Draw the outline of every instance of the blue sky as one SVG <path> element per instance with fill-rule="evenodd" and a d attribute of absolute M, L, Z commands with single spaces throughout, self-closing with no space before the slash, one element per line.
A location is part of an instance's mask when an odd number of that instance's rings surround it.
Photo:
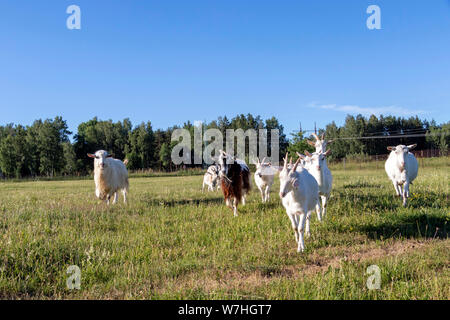
<path fill-rule="evenodd" d="M 304 129 L 322 127 L 333 120 L 341 125 L 347 113 L 358 114 L 380 113 L 401 116 L 415 115 L 442 123 L 450 120 L 450 2 L 446 0 L 424 1 L 399 0 L 393 1 L 334 1 L 276 1 L 252 0 L 192 1 L 44 0 L 0 0 L 0 124 L 13 123 L 31 124 L 33 120 L 60 115 L 67 120 L 71 130 L 75 132 L 78 124 L 95 116 L 116 121 L 129 116 L 134 125 L 149 119 L 155 128 L 163 128 L 188 121 L 202 120 L 211 121 L 221 115 L 233 116 L 239 113 L 260 114 L 264 119 L 275 115 L 284 125 L 288 133 L 298 128 L 300 121 Z M 66 25 L 66 9 L 71 3 L 81 7 L 81 30 L 67 30 Z M 369 30 L 366 26 L 366 7 L 376 3 L 381 9 L 381 30 Z"/>

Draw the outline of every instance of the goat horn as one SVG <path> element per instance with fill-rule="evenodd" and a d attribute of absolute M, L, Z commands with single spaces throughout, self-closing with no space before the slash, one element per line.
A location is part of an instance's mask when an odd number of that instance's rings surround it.
<path fill-rule="evenodd" d="M 298 158 L 294 165 L 294 167 L 292 169 L 293 172 L 295 172 L 299 163 L 300 163 L 300 158 Z"/>
<path fill-rule="evenodd" d="M 284 161 L 284 168 L 288 168 L 287 167 L 288 153 L 288 151 L 283 159 Z"/>
<path fill-rule="evenodd" d="M 315 147 L 315 142 L 308 140 L 307 139 L 307 143 L 312 146 Z"/>

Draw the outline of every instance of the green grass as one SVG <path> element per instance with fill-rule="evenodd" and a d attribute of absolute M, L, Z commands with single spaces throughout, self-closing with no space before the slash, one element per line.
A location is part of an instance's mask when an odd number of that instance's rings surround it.
<path fill-rule="evenodd" d="M 109 207 L 94 198 L 94 180 L 15 182 L 0 182 L 0 298 L 49 299 L 230 299 L 450 299 L 450 243 L 448 238 L 449 206 L 449 157 L 438 160 L 426 160 L 413 187 L 408 207 L 403 208 L 381 166 L 377 169 L 373 164 L 350 170 L 333 166 L 334 187 L 325 222 L 319 223 L 313 214 L 310 237 L 305 242 L 307 249 L 303 254 L 298 254 L 289 221 L 277 195 L 279 186 L 276 180 L 269 204 L 262 204 L 254 186 L 246 206 L 239 206 L 239 217 L 234 218 L 232 212 L 224 206 L 221 192 L 201 193 L 201 176 L 132 177 L 130 181 L 130 202 Z M 367 290 L 365 269 L 374 263 L 381 268 L 381 290 Z M 71 264 L 81 267 L 81 290 L 68 290 L 66 286 L 66 270 Z"/>

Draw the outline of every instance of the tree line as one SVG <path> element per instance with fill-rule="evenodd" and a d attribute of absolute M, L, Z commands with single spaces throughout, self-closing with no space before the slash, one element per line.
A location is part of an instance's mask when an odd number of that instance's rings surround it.
<path fill-rule="evenodd" d="M 94 118 L 79 125 L 71 142 L 69 137 L 73 134 L 68 129 L 67 122 L 60 117 L 54 119 L 36 120 L 29 126 L 9 124 L 0 127 L 0 175 L 9 178 L 64 175 L 87 175 L 93 170 L 92 160 L 85 155 L 100 149 L 106 150 L 119 159 L 129 159 L 128 168 L 132 170 L 149 169 L 164 171 L 180 169 L 171 163 L 171 150 L 178 142 L 171 142 L 172 132 L 179 128 L 187 129 L 193 138 L 195 126 L 189 121 L 180 126 L 154 130 L 150 121 L 133 126 L 129 118 L 116 122 Z M 330 146 L 333 159 L 339 159 L 351 155 L 360 155 L 387 154 L 386 145 L 409 144 L 418 143 L 417 149 L 437 148 L 444 152 L 448 151 L 450 135 L 450 122 L 438 125 L 434 121 L 430 122 L 415 117 L 407 118 L 388 116 L 372 116 L 368 118 L 348 115 L 343 126 L 337 126 L 335 122 L 330 123 L 323 129 L 319 129 L 318 134 L 324 133 L 327 139 L 336 139 Z M 214 128 L 220 130 L 225 138 L 227 129 L 267 129 L 269 134 L 271 129 L 279 129 L 279 139 L 280 159 L 287 151 L 294 152 L 314 151 L 305 140 L 313 138 L 304 131 L 291 133 L 291 139 L 287 138 L 281 123 L 274 117 L 265 120 L 258 116 L 240 114 L 230 119 L 224 116 L 203 125 L 203 130 Z M 412 134 L 423 134 L 419 137 L 407 137 Z M 404 136 L 397 138 L 387 138 L 390 136 Z M 194 167 L 193 163 L 182 167 Z M 270 145 L 267 150 L 270 154 Z"/>
<path fill-rule="evenodd" d="M 341 159 L 347 156 L 364 155 L 379 155 L 388 153 L 386 147 L 389 146 L 417 144 L 416 150 L 433 149 L 439 149 L 442 153 L 446 154 L 450 144 L 450 122 L 439 125 L 434 121 L 421 120 L 417 116 L 407 118 L 381 115 L 378 117 L 374 115 L 367 118 L 360 115 L 354 116 L 348 115 L 343 125 L 339 127 L 333 122 L 327 125 L 323 132 L 326 138 L 335 140 L 330 146 L 332 150 L 332 159 Z"/>

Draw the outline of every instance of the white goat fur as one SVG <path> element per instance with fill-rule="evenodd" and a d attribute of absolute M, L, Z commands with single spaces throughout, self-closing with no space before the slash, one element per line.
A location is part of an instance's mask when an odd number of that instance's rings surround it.
<path fill-rule="evenodd" d="M 309 236 L 309 225 L 311 213 L 316 207 L 318 204 L 320 207 L 319 196 L 319 188 L 316 180 L 307 170 L 301 167 L 297 168 L 300 161 L 300 157 L 293 167 L 289 168 L 287 164 L 287 154 L 286 156 L 284 166 L 280 173 L 280 196 L 282 203 L 291 222 L 298 245 L 297 252 L 303 252 L 305 248 L 304 239 L 305 224 L 306 226 L 306 236 Z"/>
<path fill-rule="evenodd" d="M 93 154 L 88 154 L 89 157 L 94 158 L 94 179 L 96 188 L 95 193 L 98 198 L 102 200 L 106 200 L 107 204 L 109 204 L 110 199 L 114 194 L 113 204 L 117 203 L 118 196 L 117 192 L 121 190 L 124 198 L 124 203 L 127 203 L 127 195 L 129 187 L 128 172 L 123 161 L 111 158 L 107 151 L 100 150 Z"/>
<path fill-rule="evenodd" d="M 263 203 L 268 202 L 270 197 L 270 191 L 272 186 L 274 182 L 274 177 L 277 170 L 269 163 L 264 163 L 265 157 L 261 162 L 257 159 L 256 170 L 254 176 L 255 183 L 260 191 Z"/>
<path fill-rule="evenodd" d="M 409 186 L 418 175 L 418 162 L 414 155 L 409 151 L 417 146 L 417 144 L 407 146 L 403 145 L 399 145 L 395 147 L 387 147 L 391 152 L 385 163 L 385 170 L 389 178 L 393 183 L 397 196 L 401 196 L 403 199 L 403 206 L 406 206 L 407 199 L 409 196 Z"/>
<path fill-rule="evenodd" d="M 208 167 L 207 171 L 204 176 L 203 180 L 202 191 L 203 193 L 205 185 L 208 187 L 208 191 L 214 191 L 215 186 L 218 190 L 219 189 L 218 172 L 218 167 L 214 165 Z"/>
<path fill-rule="evenodd" d="M 319 194 L 321 198 L 321 206 L 316 207 L 317 216 L 320 221 L 325 218 L 328 200 L 331 194 L 333 178 L 330 170 L 327 165 L 326 156 L 330 153 L 329 149 L 326 153 L 318 152 L 320 153 L 315 152 L 311 154 L 306 151 L 304 152 L 308 155 L 306 157 L 300 154 L 297 155 L 302 158 L 303 156 L 305 163 L 305 167 L 308 171 L 316 180 L 318 184 L 319 188 Z"/>

